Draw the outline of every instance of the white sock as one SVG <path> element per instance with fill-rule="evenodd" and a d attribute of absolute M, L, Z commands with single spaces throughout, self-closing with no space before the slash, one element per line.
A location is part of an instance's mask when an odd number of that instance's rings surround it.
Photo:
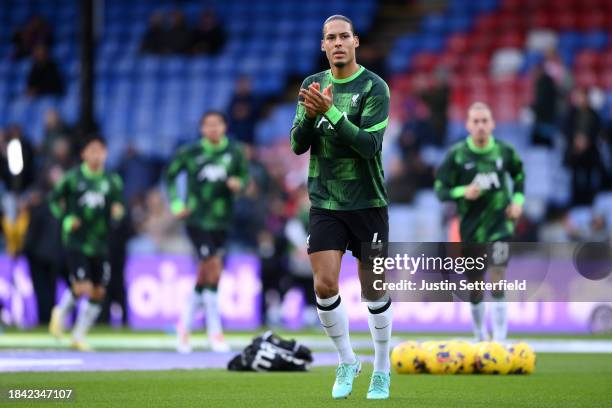
<path fill-rule="evenodd" d="M 340 294 L 334 296 L 326 299 L 316 298 L 318 315 L 324 330 L 334 343 L 339 355 L 340 363 L 353 364 L 356 362 L 356 356 L 350 343 L 348 315 L 341 301 Z"/>
<path fill-rule="evenodd" d="M 485 324 L 486 305 L 485 302 L 480 302 L 475 304 L 471 302 L 471 307 L 473 326 L 473 331 L 476 341 L 485 341 L 487 338 L 487 332 Z"/>
<path fill-rule="evenodd" d="M 374 371 L 386 373 L 390 373 L 390 345 L 389 347 L 392 329 L 392 310 L 391 299 L 387 295 L 379 301 L 367 302 L 368 312 L 368 324 L 372 336 L 374 347 Z"/>
<path fill-rule="evenodd" d="M 218 295 L 217 291 L 209 289 L 204 289 L 202 296 L 204 303 L 206 315 L 206 323 L 207 333 L 209 337 L 214 337 L 222 334 L 222 328 L 220 315 L 218 305 Z"/>
<path fill-rule="evenodd" d="M 508 323 L 507 312 L 507 304 L 502 297 L 501 299 L 496 299 L 497 301 L 492 302 L 492 317 L 493 339 L 494 341 L 503 342 L 506 340 L 507 334 L 507 327 Z"/>
<path fill-rule="evenodd" d="M 60 301 L 56 306 L 60 317 L 60 321 L 63 329 L 66 324 L 66 318 L 73 309 L 76 303 L 76 300 L 71 290 L 70 289 L 66 289 L 61 296 Z"/>
<path fill-rule="evenodd" d="M 102 307 L 100 303 L 93 303 L 89 300 L 80 311 L 73 331 L 73 339 L 77 341 L 82 341 L 85 335 L 91 327 L 92 327 L 101 311 Z"/>
<path fill-rule="evenodd" d="M 195 314 L 199 308 L 201 308 L 203 305 L 202 293 L 198 293 L 195 289 L 192 292 L 189 300 L 181 315 L 181 325 L 186 332 L 191 332 L 192 327 Z"/>

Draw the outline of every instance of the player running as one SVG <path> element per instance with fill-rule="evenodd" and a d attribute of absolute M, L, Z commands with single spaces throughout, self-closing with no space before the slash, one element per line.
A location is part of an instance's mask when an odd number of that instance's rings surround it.
<path fill-rule="evenodd" d="M 355 50 L 360 44 L 352 23 L 346 16 L 333 15 L 324 22 L 321 49 L 326 53 L 331 69 L 313 75 L 305 79 L 299 93 L 299 102 L 290 136 L 291 148 L 298 155 L 310 150 L 308 185 L 311 204 L 309 226 L 308 251 L 313 272 L 318 314 L 324 330 L 332 340 L 338 352 L 340 361 L 332 391 L 332 398 L 347 398 L 352 390 L 353 381 L 361 369 L 361 364 L 350 343 L 348 314 L 341 301 L 338 285 L 341 259 L 348 248 L 358 260 L 363 294 L 367 289 L 365 284 L 372 273 L 365 265 L 365 254 L 361 255 L 362 243 L 386 243 L 388 239 L 387 195 L 384 184 L 381 157 L 383 136 L 388 121 L 390 93 L 387 85 L 380 77 L 356 63 Z M 380 298 L 367 300 L 369 326 L 374 342 L 375 359 L 374 370 L 367 395 L 368 399 L 389 399 L 390 376 L 389 343 L 391 332 L 392 311 L 390 298 L 386 294 Z"/>
<path fill-rule="evenodd" d="M 194 315 L 199 308 L 204 307 L 206 314 L 206 327 L 210 345 L 213 351 L 224 352 L 230 349 L 224 339 L 219 311 L 217 290 L 223 266 L 222 261 L 227 232 L 232 220 L 233 206 L 233 197 L 246 186 L 248 175 L 247 164 L 239 145 L 229 140 L 226 135 L 227 126 L 223 114 L 212 110 L 203 115 L 200 124 L 202 138 L 181 148 L 172 160 L 167 170 L 166 179 L 172 212 L 179 218 L 185 220 L 187 232 L 197 254 L 198 262 L 196 283 L 190 299 L 177 327 L 178 343 L 177 348 L 179 352 L 187 353 L 191 351 L 189 338 Z M 187 175 L 187 194 L 186 201 L 178 197 L 176 180 L 178 175 L 184 171 Z"/>
<path fill-rule="evenodd" d="M 67 172 L 50 194 L 50 205 L 52 213 L 62 222 L 62 241 L 65 249 L 69 271 L 70 288 L 64 292 L 58 305 L 53 308 L 49 328 L 51 334 L 58 338 L 62 338 L 67 316 L 75 306 L 77 299 L 87 296 L 88 302 L 80 309 L 73 329 L 71 347 L 81 351 L 91 351 L 85 340 L 85 335 L 96 320 L 101 310 L 101 304 L 104 299 L 106 286 L 110 279 L 111 270 L 107 258 L 110 223 L 119 221 L 125 214 L 122 193 L 123 188 L 121 179 L 117 174 L 105 172 L 104 167 L 107 156 L 107 149 L 104 139 L 99 136 L 93 136 L 86 141 L 81 152 L 82 165 Z"/>
<path fill-rule="evenodd" d="M 435 189 L 440 200 L 455 200 L 457 204 L 460 221 L 460 233 L 462 242 L 471 243 L 492 243 L 492 253 L 489 259 L 489 269 L 491 281 L 496 282 L 503 279 L 509 256 L 509 243 L 514 231 L 514 222 L 522 215 L 524 179 L 522 162 L 514 149 L 508 144 L 494 138 L 492 134 L 495 124 L 491 110 L 487 105 L 481 102 L 476 102 L 469 108 L 466 127 L 470 134 L 467 139 L 456 144 L 452 147 L 438 170 L 435 183 Z M 504 300 L 504 291 L 494 291 L 491 296 L 496 300 L 492 303 L 493 339 L 497 341 L 505 341 L 507 333 L 507 306 Z M 485 305 L 482 292 L 475 292 L 470 294 L 474 334 L 477 341 L 489 340 L 485 322 Z M 481 276 L 468 276 L 472 280 L 483 280 Z M 512 179 L 512 184 L 508 184 L 508 178 Z"/>

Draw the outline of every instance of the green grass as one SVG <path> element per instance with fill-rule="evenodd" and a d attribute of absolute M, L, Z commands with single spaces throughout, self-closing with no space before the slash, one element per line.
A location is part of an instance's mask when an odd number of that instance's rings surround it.
<path fill-rule="evenodd" d="M 334 374 L 334 368 L 317 368 L 307 373 L 232 373 L 220 370 L 162 371 L 82 373 L 0 373 L 0 407 L 6 403 L 6 390 L 10 388 L 33 388 L 66 387 L 74 389 L 76 399 L 67 405 L 71 407 L 134 407 L 147 406 L 214 407 L 305 407 L 347 406 L 354 407 L 379 405 L 390 407 L 521 407 L 612 407 L 612 355 L 600 354 L 539 354 L 537 371 L 531 376 L 498 376 L 468 375 L 464 376 L 392 375 L 392 400 L 377 403 L 365 400 L 371 366 L 365 366 L 364 374 L 356 380 L 353 394 L 348 401 L 332 401 L 330 395 Z M 41 406 L 39 402 L 12 404 L 18 407 Z"/>
<path fill-rule="evenodd" d="M 114 329 L 106 327 L 95 327 L 86 338 L 93 348 L 100 351 L 127 350 L 175 350 L 175 337 L 173 333 L 154 331 L 132 331 L 125 329 Z M 49 335 L 46 328 L 37 328 L 32 330 L 8 330 L 0 335 L 0 350 L 7 349 L 62 349 L 68 346 L 69 336 L 65 337 L 63 341 L 59 342 Z M 332 351 L 331 347 L 332 343 L 326 338 L 321 330 L 304 330 L 300 331 L 278 331 L 277 333 L 286 338 L 295 338 L 304 342 L 320 342 L 312 347 L 313 351 Z M 543 340 L 612 340 L 612 335 L 596 335 L 548 334 L 544 335 L 512 333 L 509 337 L 509 341 L 516 340 L 532 339 Z M 445 340 L 459 337 L 468 338 L 470 333 L 420 333 L 412 332 L 406 333 L 394 332 L 392 341 L 415 340 L 419 341 L 430 340 Z M 235 349 L 241 349 L 256 335 L 265 331 L 262 329 L 255 332 L 242 332 L 234 331 L 226 333 L 226 338 L 233 344 Z M 367 332 L 351 332 L 351 338 L 355 347 L 360 352 L 371 352 L 371 335 Z M 205 344 L 205 334 L 199 329 L 192 337 L 193 344 Z"/>
<path fill-rule="evenodd" d="M 511 332 L 508 337 L 513 338 L 561 339 L 580 339 L 603 340 L 612 340 L 612 333 L 593 334 L 571 333 L 529 333 Z M 157 330 L 140 330 L 136 331 L 132 329 L 123 327 L 119 328 L 103 325 L 98 325 L 92 329 L 91 333 L 96 334 L 125 334 L 131 336 L 140 336 L 147 337 L 159 335 L 167 335 L 168 332 Z M 471 332 L 404 332 L 394 331 L 394 335 L 399 337 L 414 338 L 423 338 L 427 337 L 438 338 L 451 338 L 461 336 L 471 336 Z M 290 337 L 297 337 L 305 335 L 323 335 L 322 329 L 316 328 L 314 329 L 291 330 L 281 329 L 273 329 L 273 331 L 283 336 Z M 4 328 L 4 334 L 48 334 L 48 326 L 38 326 L 32 328 L 24 329 L 20 329 L 13 327 L 8 327 Z M 241 335 L 249 337 L 253 336 L 255 332 L 260 333 L 268 329 L 265 326 L 258 330 L 246 330 L 242 331 L 238 330 L 228 331 L 229 334 Z M 363 336 L 370 337 L 369 332 L 366 330 L 362 332 L 355 332 L 356 336 L 364 335 Z"/>

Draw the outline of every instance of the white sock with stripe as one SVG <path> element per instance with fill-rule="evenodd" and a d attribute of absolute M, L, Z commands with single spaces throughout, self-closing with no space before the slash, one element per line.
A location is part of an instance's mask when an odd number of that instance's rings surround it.
<path fill-rule="evenodd" d="M 356 362 L 356 356 L 351 346 L 349 332 L 349 324 L 348 315 L 341 301 L 340 295 L 338 294 L 326 299 L 316 298 L 318 315 L 324 330 L 333 342 L 338 352 L 340 363 L 353 364 Z"/>
<path fill-rule="evenodd" d="M 390 341 L 392 329 L 392 307 L 391 300 L 387 295 L 378 301 L 367 302 L 368 312 L 368 323 L 374 346 L 374 371 L 389 373 L 391 365 L 390 362 Z"/>

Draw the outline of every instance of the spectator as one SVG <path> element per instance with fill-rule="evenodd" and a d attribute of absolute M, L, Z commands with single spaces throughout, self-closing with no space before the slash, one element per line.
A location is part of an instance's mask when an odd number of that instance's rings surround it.
<path fill-rule="evenodd" d="M 285 226 L 285 234 L 288 244 L 288 268 L 292 278 L 292 286 L 296 287 L 300 289 L 304 297 L 303 324 L 309 327 L 318 327 L 319 322 L 317 317 L 316 298 L 314 291 L 312 271 L 307 251 L 308 231 L 308 223 L 310 204 L 307 187 L 304 185 L 298 188 L 295 193 L 298 208 L 296 214 L 288 220 Z"/>
<path fill-rule="evenodd" d="M 434 75 L 434 86 L 421 94 L 422 99 L 429 109 L 430 114 L 429 121 L 433 136 L 433 144 L 437 146 L 443 146 L 445 142 L 448 122 L 447 114 L 450 95 L 450 88 L 448 82 L 448 74 L 446 69 L 438 69 Z"/>
<path fill-rule="evenodd" d="M 126 326 L 128 322 L 127 294 L 125 282 L 125 267 L 127 259 L 127 251 L 128 241 L 134 236 L 135 232 L 128 212 L 119 222 L 111 224 L 111 238 L 109 241 L 109 254 L 108 259 L 111 270 L 111 276 L 107 288 L 107 294 L 102 305 L 102 310 L 100 314 L 99 321 L 109 324 L 115 323 L 113 319 L 117 305 L 121 311 L 120 316 L 120 321 L 121 325 Z"/>
<path fill-rule="evenodd" d="M 13 35 L 14 52 L 13 55 L 15 59 L 20 59 L 31 55 L 37 46 L 51 47 L 52 43 L 52 31 L 50 26 L 43 17 L 37 15 L 34 16 L 27 22 L 25 26 L 17 30 Z"/>
<path fill-rule="evenodd" d="M 592 144 L 596 144 L 601 131 L 601 119 L 595 110 L 589 105 L 587 89 L 578 89 L 573 93 L 572 104 L 566 116 L 564 129 L 568 142 L 578 133 L 582 133 L 586 135 Z"/>
<path fill-rule="evenodd" d="M 30 197 L 30 220 L 25 240 L 24 251 L 28 261 L 34 289 L 36 293 L 39 323 L 48 323 L 50 318 L 50 312 L 55 303 L 56 277 L 62 277 L 67 281 L 68 274 L 66 270 L 61 242 L 61 229 L 60 222 L 52 215 L 45 196 L 61 178 L 68 165 L 65 161 L 69 159 L 69 146 L 67 141 L 63 139 L 56 139 L 55 144 L 55 149 L 52 157 L 47 158 L 47 165 L 42 172 Z"/>
<path fill-rule="evenodd" d="M 164 40 L 165 42 L 164 20 L 161 12 L 156 12 L 150 16 L 148 28 L 144 36 L 141 46 L 141 52 L 148 53 L 158 54 L 163 52 L 165 47 Z"/>
<path fill-rule="evenodd" d="M 142 232 L 148 236 L 153 242 L 156 248 L 156 252 L 165 253 L 188 253 L 190 249 L 182 234 L 181 223 L 175 216 L 173 216 L 167 207 L 159 189 L 153 189 L 146 193 L 146 211 L 145 218 L 142 225 Z"/>
<path fill-rule="evenodd" d="M 360 63 L 364 66 L 369 70 L 375 73 L 384 79 L 387 79 L 387 73 L 385 61 L 385 55 L 383 50 L 378 47 L 371 45 L 364 45 L 363 38 L 361 38 L 360 43 L 360 51 L 359 55 Z"/>
<path fill-rule="evenodd" d="M 244 156 L 248 163 L 248 168 L 249 180 L 243 194 L 237 195 L 234 205 L 234 218 L 233 227 L 231 231 L 230 239 L 247 248 L 252 249 L 257 248 L 257 241 L 259 232 L 264 228 L 263 224 L 268 208 L 267 204 L 269 199 L 268 192 L 270 181 L 270 177 L 266 168 L 258 159 L 255 154 L 255 149 L 250 145 L 244 145 Z"/>
<path fill-rule="evenodd" d="M 579 132 L 574 135 L 565 158 L 565 165 L 570 168 L 572 175 L 572 194 L 571 203 L 573 206 L 580 205 L 591 205 L 597 192 L 601 190 L 606 183 L 606 172 L 598 150 L 596 146 L 586 134 Z"/>
<path fill-rule="evenodd" d="M 556 85 L 552 77 L 547 73 L 542 64 L 539 64 L 535 71 L 535 90 L 533 106 L 532 106 L 535 116 L 535 122 L 532 134 L 532 143 L 536 145 L 543 145 L 551 147 L 554 143 L 554 138 L 556 131 L 557 108 L 556 104 L 558 93 Z"/>
<path fill-rule="evenodd" d="M 608 123 L 607 127 L 602 131 L 600 140 L 598 148 L 601 154 L 602 160 L 605 167 L 607 176 L 606 179 L 607 182 L 604 186 L 604 190 L 612 190 L 612 123 Z"/>
<path fill-rule="evenodd" d="M 194 37 L 195 42 L 194 49 L 195 53 L 202 53 L 212 55 L 218 54 L 224 46 L 226 41 L 226 34 L 217 16 L 213 10 L 207 10 L 201 14 L 199 25 L 195 32 Z"/>
<path fill-rule="evenodd" d="M 75 143 L 72 139 L 72 133 L 70 127 L 64 123 L 58 111 L 54 109 L 50 109 L 45 113 L 44 126 L 44 133 L 41 151 L 44 157 L 52 156 L 52 152 L 55 147 L 56 141 L 60 140 L 65 140 L 68 144 L 68 154 L 71 155 L 70 144 Z M 78 157 L 74 158 L 78 160 Z"/>
<path fill-rule="evenodd" d="M 230 131 L 235 138 L 240 141 L 247 144 L 253 144 L 255 128 L 258 113 L 256 108 L 257 104 L 251 90 L 251 83 L 249 78 L 243 77 L 237 81 L 235 92 L 229 105 L 229 113 Z"/>
<path fill-rule="evenodd" d="M 34 175 L 33 150 L 29 142 L 24 138 L 20 128 L 14 125 L 9 128 L 7 133 L 0 134 L 0 176 L 5 185 L 6 192 L 1 196 L 2 212 L 3 216 L 1 222 L 7 245 L 7 252 L 14 256 L 18 255 L 23 247 L 28 226 L 29 218 L 27 189 L 32 185 Z"/>
<path fill-rule="evenodd" d="M 555 82 L 558 94 L 558 98 L 556 102 L 557 112 L 566 112 L 567 108 L 566 103 L 572 90 L 574 87 L 574 83 L 571 71 L 564 63 L 556 49 L 552 48 L 545 52 L 544 69 L 546 72 Z"/>
<path fill-rule="evenodd" d="M 55 62 L 49 58 L 47 48 L 42 45 L 38 45 L 34 50 L 32 67 L 28 76 L 27 83 L 27 91 L 28 95 L 36 97 L 42 95 L 61 95 L 63 92 L 63 82 L 58 68 Z"/>
<path fill-rule="evenodd" d="M 165 33 L 163 43 L 164 44 L 163 51 L 172 54 L 184 54 L 189 53 L 193 45 L 193 35 L 186 22 L 184 14 L 180 10 L 175 10 L 170 14 L 169 23 L 169 28 Z"/>

